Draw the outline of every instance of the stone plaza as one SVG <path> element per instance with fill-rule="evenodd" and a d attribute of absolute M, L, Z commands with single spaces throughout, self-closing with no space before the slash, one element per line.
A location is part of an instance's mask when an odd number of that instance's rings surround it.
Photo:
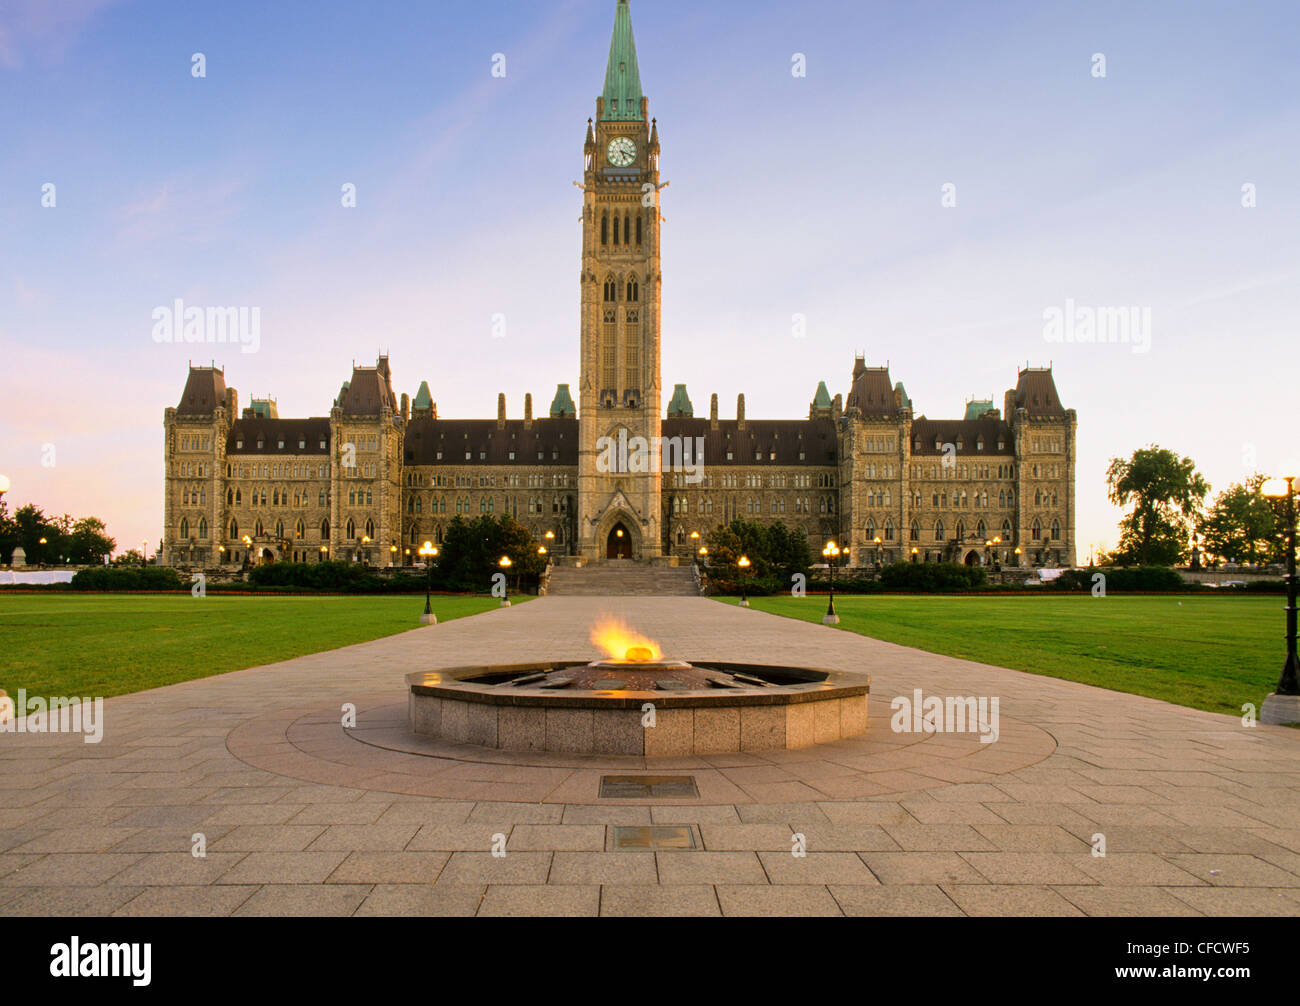
<path fill-rule="evenodd" d="M 1300 915 L 1300 734 L 1127 694 L 921 652 L 841 631 L 693 597 L 549 597 L 359 645 L 106 700 L 102 743 L 60 734 L 0 736 L 0 915 Z M 441 667 L 596 656 L 586 629 L 601 613 L 624 619 L 663 644 L 668 657 L 810 663 L 870 681 L 870 721 L 865 735 L 790 749 L 653 757 L 508 751 L 417 736 L 408 729 L 405 673 Z M 893 729 L 891 704 L 920 690 L 923 694 L 996 697 L 1000 711 L 996 742 L 982 743 L 979 734 Z"/>

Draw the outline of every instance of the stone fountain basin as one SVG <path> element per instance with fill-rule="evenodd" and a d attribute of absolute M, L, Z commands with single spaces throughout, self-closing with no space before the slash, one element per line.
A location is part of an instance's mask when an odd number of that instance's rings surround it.
<path fill-rule="evenodd" d="M 801 748 L 860 735 L 867 730 L 868 676 L 813 668 L 703 660 L 690 662 L 693 669 L 732 686 L 599 689 L 588 687 L 553 687 L 561 680 L 588 678 L 589 660 L 556 660 L 521 664 L 454 667 L 408 674 L 410 727 L 415 734 L 504 750 L 651 756 L 678 756 Z M 612 679 L 616 671 L 605 664 L 601 673 Z M 545 676 L 520 685 L 512 682 L 537 675 Z M 735 679 L 737 674 L 760 680 L 762 684 Z M 629 672 L 624 679 L 640 685 Z M 619 665 L 633 673 L 635 665 Z"/>

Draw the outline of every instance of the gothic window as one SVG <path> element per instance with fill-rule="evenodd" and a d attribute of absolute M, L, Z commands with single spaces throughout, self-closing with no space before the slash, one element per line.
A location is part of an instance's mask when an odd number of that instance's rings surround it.
<path fill-rule="evenodd" d="M 886 521 L 884 533 L 884 540 L 891 542 L 894 540 L 895 532 L 895 527 L 891 519 Z"/>
<path fill-rule="evenodd" d="M 1037 541 L 1042 540 L 1042 529 L 1041 522 L 1036 518 L 1032 526 L 1031 535 L 1032 540 Z"/>
<path fill-rule="evenodd" d="M 264 526 L 262 520 L 259 518 L 256 522 L 254 532 L 255 537 L 263 537 L 265 534 Z"/>
<path fill-rule="evenodd" d="M 605 281 L 604 288 L 604 301 L 607 303 L 615 302 L 617 297 L 617 284 L 615 278 L 611 276 Z"/>
<path fill-rule="evenodd" d="M 328 540 L 330 536 L 330 527 L 328 519 L 322 521 L 321 528 L 321 536 L 322 540 Z"/>
<path fill-rule="evenodd" d="M 185 539 L 189 537 L 189 526 L 188 519 L 183 517 L 180 522 L 179 534 L 180 538 Z"/>
<path fill-rule="evenodd" d="M 978 539 L 987 539 L 987 530 L 984 522 L 982 519 L 977 523 L 976 535 Z"/>
<path fill-rule="evenodd" d="M 616 213 L 613 220 L 613 245 L 617 248 L 620 244 L 621 221 Z"/>
<path fill-rule="evenodd" d="M 632 302 L 639 302 L 639 285 L 636 278 L 632 277 L 627 284 L 627 301 Z"/>
<path fill-rule="evenodd" d="M 869 519 L 866 526 L 865 532 L 867 540 L 874 540 L 876 534 L 874 520 Z"/>
<path fill-rule="evenodd" d="M 624 245 L 630 245 L 631 243 L 630 216 L 625 215 L 624 220 Z"/>
<path fill-rule="evenodd" d="M 1059 521 L 1054 520 L 1051 527 L 1051 539 L 1055 541 L 1060 540 L 1061 536 L 1061 531 Z M 203 537 L 202 532 L 200 537 Z"/>
<path fill-rule="evenodd" d="M 237 520 L 232 518 L 229 525 L 229 539 L 236 540 L 239 538 L 239 530 Z"/>
<path fill-rule="evenodd" d="M 601 243 L 603 246 L 608 244 L 609 221 L 608 214 L 602 214 L 601 225 Z"/>
<path fill-rule="evenodd" d="M 955 540 L 959 542 L 966 538 L 966 531 L 964 521 L 958 520 L 955 531 L 956 531 Z"/>
<path fill-rule="evenodd" d="M 639 214 L 636 220 L 636 243 L 638 247 L 642 245 L 642 225 L 643 221 L 641 216 Z"/>
<path fill-rule="evenodd" d="M 368 519 L 365 528 L 365 537 L 371 538 L 373 541 L 374 535 L 374 526 L 373 521 Z"/>
<path fill-rule="evenodd" d="M 624 388 L 639 389 L 641 384 L 640 371 L 639 311 L 628 311 L 626 318 L 625 377 Z"/>
<path fill-rule="evenodd" d="M 351 518 L 349 518 L 346 527 L 346 539 L 353 540 L 357 539 L 355 521 Z"/>
<path fill-rule="evenodd" d="M 945 541 L 945 529 L 942 519 L 936 521 L 935 530 L 935 541 Z"/>
<path fill-rule="evenodd" d="M 277 539 L 284 539 L 284 527 L 282 521 L 277 521 L 275 535 Z"/>

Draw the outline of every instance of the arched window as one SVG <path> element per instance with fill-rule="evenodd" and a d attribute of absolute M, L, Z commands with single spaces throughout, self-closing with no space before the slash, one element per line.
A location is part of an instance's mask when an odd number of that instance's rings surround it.
<path fill-rule="evenodd" d="M 615 278 L 611 276 L 605 281 L 604 288 L 604 302 L 608 303 L 615 302 L 617 297 L 617 286 Z"/>
<path fill-rule="evenodd" d="M 624 245 L 631 245 L 631 230 L 630 215 L 624 215 Z"/>
<path fill-rule="evenodd" d="M 963 520 L 958 520 L 955 531 L 956 531 L 955 540 L 959 542 L 966 538 L 966 529 Z"/>
<path fill-rule="evenodd" d="M 608 245 L 609 220 L 607 212 L 606 214 L 602 214 L 601 225 L 601 245 Z"/>
<path fill-rule="evenodd" d="M 296 521 L 295 530 L 295 537 L 298 539 L 302 539 L 305 534 L 305 525 L 301 518 Z"/>
<path fill-rule="evenodd" d="M 330 527 L 329 520 L 326 519 L 322 521 L 320 529 L 322 540 L 328 540 L 330 536 Z"/>
<path fill-rule="evenodd" d="M 365 528 L 365 536 L 373 540 L 374 538 L 374 525 L 372 520 L 368 519 Z"/>
<path fill-rule="evenodd" d="M 884 540 L 892 542 L 895 536 L 895 527 L 891 519 L 887 519 L 884 532 Z"/>
<path fill-rule="evenodd" d="M 183 517 L 180 522 L 179 533 L 180 538 L 185 539 L 189 537 L 189 526 L 187 518 Z"/>
<path fill-rule="evenodd" d="M 920 526 L 918 521 L 914 519 L 911 523 L 909 533 L 911 541 L 919 541 L 921 536 L 920 533 Z"/>
<path fill-rule="evenodd" d="M 876 538 L 874 519 L 868 519 L 865 530 L 865 534 L 868 541 L 874 540 L 875 536 Z"/>
<path fill-rule="evenodd" d="M 357 537 L 355 523 L 353 519 L 349 517 L 346 527 L 346 538 L 350 540 L 356 540 Z"/>
<path fill-rule="evenodd" d="M 282 521 L 277 521 L 275 532 L 275 537 L 278 539 L 284 539 L 284 526 Z"/>
<path fill-rule="evenodd" d="M 241 504 L 241 490 L 236 489 L 235 494 L 235 504 L 237 505 Z"/>
<path fill-rule="evenodd" d="M 616 214 L 613 219 L 613 245 L 617 248 L 620 244 L 621 222 L 619 216 Z"/>
<path fill-rule="evenodd" d="M 639 214 L 636 220 L 636 243 L 639 247 L 642 243 L 642 225 L 643 221 L 641 216 Z"/>
<path fill-rule="evenodd" d="M 1001 536 L 1004 542 L 1010 542 L 1012 537 L 1012 528 L 1009 520 L 1004 520 L 1002 526 L 1002 532 Z"/>
<path fill-rule="evenodd" d="M 639 285 L 636 277 L 632 277 L 627 284 L 627 300 L 630 302 L 639 302 Z"/>
<path fill-rule="evenodd" d="M 206 540 L 208 537 L 208 524 L 205 518 L 201 518 L 199 523 L 198 532 L 198 536 L 200 540 Z"/>
<path fill-rule="evenodd" d="M 227 505 L 233 505 L 234 501 L 234 494 L 233 490 L 227 489 Z"/>
<path fill-rule="evenodd" d="M 1061 539 L 1061 533 L 1059 521 L 1054 520 L 1051 526 L 1051 539 L 1055 541 Z M 201 537 L 204 537 L 201 532 Z"/>
<path fill-rule="evenodd" d="M 987 539 L 987 534 L 986 525 L 982 519 L 977 524 L 976 533 L 977 539 Z"/>
<path fill-rule="evenodd" d="M 232 518 L 229 525 L 229 529 L 228 538 L 231 540 L 237 540 L 239 537 L 239 529 L 237 520 Z"/>
<path fill-rule="evenodd" d="M 263 537 L 265 534 L 264 526 L 262 520 L 259 518 L 256 522 L 254 532 L 254 537 Z"/>
<path fill-rule="evenodd" d="M 1042 529 L 1041 522 L 1037 519 L 1034 520 L 1031 533 L 1032 540 L 1037 541 L 1042 540 Z"/>
<path fill-rule="evenodd" d="M 945 528 L 942 520 L 937 520 L 935 527 L 935 541 L 945 541 Z"/>
<path fill-rule="evenodd" d="M 412 498 L 408 498 L 408 514 L 414 514 L 414 509 L 415 501 L 414 497 L 410 497 Z"/>

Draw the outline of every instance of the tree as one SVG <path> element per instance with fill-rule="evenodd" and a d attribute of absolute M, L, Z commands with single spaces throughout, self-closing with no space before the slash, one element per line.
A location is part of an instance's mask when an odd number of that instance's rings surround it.
<path fill-rule="evenodd" d="M 1213 504 L 1199 522 L 1197 528 L 1204 541 L 1206 551 L 1234 563 L 1248 562 L 1252 564 L 1267 561 L 1273 556 L 1279 523 L 1271 502 L 1258 491 L 1265 478 L 1257 474 L 1242 484 L 1233 484 L 1217 496 Z"/>
<path fill-rule="evenodd" d="M 1210 487 L 1196 470 L 1194 462 L 1171 451 L 1152 445 L 1135 451 L 1129 460 L 1113 458 L 1107 472 L 1108 496 L 1112 503 L 1122 507 L 1132 504 L 1135 509 L 1120 522 L 1121 540 L 1112 557 L 1122 556 L 1144 566 L 1156 562 L 1173 565 L 1186 554 L 1192 519 L 1196 516 Z"/>
<path fill-rule="evenodd" d="M 106 526 L 102 520 L 93 516 L 80 519 L 73 526 L 68 541 L 68 555 L 72 562 L 78 564 L 102 564 L 104 556 L 111 554 L 117 546 L 115 540 L 106 534 Z"/>

